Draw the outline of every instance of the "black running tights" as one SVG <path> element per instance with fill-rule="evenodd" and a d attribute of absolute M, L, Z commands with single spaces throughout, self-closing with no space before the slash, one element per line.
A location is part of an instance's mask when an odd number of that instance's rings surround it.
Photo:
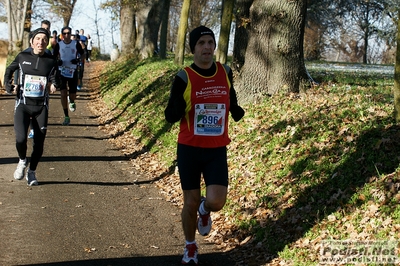
<path fill-rule="evenodd" d="M 33 148 L 29 167 L 31 170 L 35 170 L 43 154 L 44 142 L 47 130 L 48 116 L 48 109 L 46 105 L 37 106 L 33 105 L 26 105 L 21 103 L 15 108 L 14 119 L 14 128 L 16 139 L 16 148 L 20 159 L 25 159 L 27 152 L 27 139 L 28 131 L 31 119 L 32 117 L 33 131 L 34 129 Z"/>

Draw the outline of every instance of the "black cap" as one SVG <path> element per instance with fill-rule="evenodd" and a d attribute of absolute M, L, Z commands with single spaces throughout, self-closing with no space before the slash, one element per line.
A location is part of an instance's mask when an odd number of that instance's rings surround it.
<path fill-rule="evenodd" d="M 45 34 L 48 40 L 50 36 L 49 35 L 49 31 L 43 28 L 39 28 L 37 29 L 32 32 L 31 31 L 30 37 L 31 39 L 36 38 L 34 37 L 38 34 Z"/>
<path fill-rule="evenodd" d="M 211 35 L 214 40 L 215 43 L 215 36 L 212 30 L 204 26 L 199 26 L 191 31 L 189 35 L 189 45 L 192 53 L 193 53 L 195 45 L 200 38 L 205 35 Z"/>

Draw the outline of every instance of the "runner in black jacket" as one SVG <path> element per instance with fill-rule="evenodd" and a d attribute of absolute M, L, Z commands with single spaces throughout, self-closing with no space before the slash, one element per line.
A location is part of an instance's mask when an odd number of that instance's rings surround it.
<path fill-rule="evenodd" d="M 46 29 L 41 28 L 34 30 L 30 41 L 32 49 L 21 52 L 7 68 L 5 74 L 4 81 L 6 85 L 6 89 L 8 93 L 16 92 L 16 102 L 14 116 L 14 127 L 16 138 L 16 147 L 20 160 L 13 177 L 18 180 L 23 178 L 28 162 L 26 157 L 27 149 L 27 136 L 31 117 L 32 119 L 34 128 L 33 150 L 31 156 L 29 168 L 27 172 L 26 177 L 29 186 L 38 185 L 35 172 L 38 164 L 43 153 L 44 142 L 46 134 L 48 119 L 49 97 L 49 91 L 53 93 L 60 87 L 60 77 L 57 62 L 53 57 L 45 52 L 47 46 L 49 41 L 49 33 Z M 15 70 L 19 70 L 19 84 L 13 86 L 12 77 Z"/>

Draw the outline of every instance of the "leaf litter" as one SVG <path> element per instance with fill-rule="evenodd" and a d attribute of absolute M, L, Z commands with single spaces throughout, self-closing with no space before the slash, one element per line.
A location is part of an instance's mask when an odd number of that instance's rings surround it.
<path fill-rule="evenodd" d="M 400 210 L 397 206 L 400 200 L 400 173 L 397 168 L 400 157 L 397 153 L 400 130 L 390 122 L 391 102 L 380 104 L 386 100 L 363 87 L 357 89 L 362 92 L 349 94 L 347 89 L 342 90 L 334 83 L 324 83 L 302 95 L 289 94 L 282 98 L 272 97 L 266 105 L 246 106 L 246 116 L 243 122 L 231 125 L 231 137 L 233 141 L 228 148 L 231 181 L 227 205 L 222 212 L 212 213 L 213 230 L 206 239 L 214 244 L 222 251 L 229 252 L 239 265 L 292 265 L 296 260 L 305 263 L 317 263 L 321 241 L 331 239 L 371 240 L 400 238 Z M 98 116 L 99 128 L 110 136 L 109 141 L 120 149 L 122 153 L 131 158 L 132 168 L 147 174 L 149 180 L 163 176 L 154 182 L 159 188 L 164 199 L 181 208 L 182 196 L 179 179 L 176 169 L 171 170 L 156 154 L 150 152 L 125 126 L 135 123 L 135 118 L 127 116 L 123 122 L 115 118 L 120 114 L 118 109 L 110 110 L 100 97 L 95 97 L 89 105 L 92 112 Z M 358 179 L 362 185 L 346 181 L 346 154 L 352 154 L 351 162 L 358 164 L 356 175 L 365 177 Z M 386 169 L 382 161 L 371 164 L 368 150 L 361 151 L 363 148 L 384 152 L 392 161 Z M 349 185 L 322 191 L 323 185 L 343 181 Z M 98 75 L 105 67 L 99 61 L 94 71 L 89 75 Z M 363 130 L 372 132 L 370 137 L 364 139 Z M 284 244 L 274 246 L 275 237 Z M 374 123 L 378 124 L 380 130 L 374 130 Z M 249 136 L 257 142 L 248 142 Z M 95 83 L 93 88 L 98 89 L 100 85 Z M 289 249 L 296 255 L 291 258 Z M 325 193 L 330 193 L 328 197 L 320 196 Z M 383 175 L 376 169 L 383 169 Z M 364 143 L 371 140 L 375 143 Z"/>

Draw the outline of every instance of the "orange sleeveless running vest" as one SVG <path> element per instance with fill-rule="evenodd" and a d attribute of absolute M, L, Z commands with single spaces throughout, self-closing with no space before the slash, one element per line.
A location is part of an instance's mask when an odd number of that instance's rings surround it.
<path fill-rule="evenodd" d="M 230 98 L 229 94 L 231 85 L 225 69 L 218 61 L 216 64 L 216 73 L 212 76 L 207 77 L 199 74 L 190 67 L 184 69 L 188 78 L 187 86 L 183 94 L 186 105 L 185 116 L 181 119 L 180 126 L 180 132 L 178 138 L 178 143 L 196 147 L 209 148 L 213 148 L 225 146 L 229 144 L 230 140 L 228 136 L 228 121 Z"/>

